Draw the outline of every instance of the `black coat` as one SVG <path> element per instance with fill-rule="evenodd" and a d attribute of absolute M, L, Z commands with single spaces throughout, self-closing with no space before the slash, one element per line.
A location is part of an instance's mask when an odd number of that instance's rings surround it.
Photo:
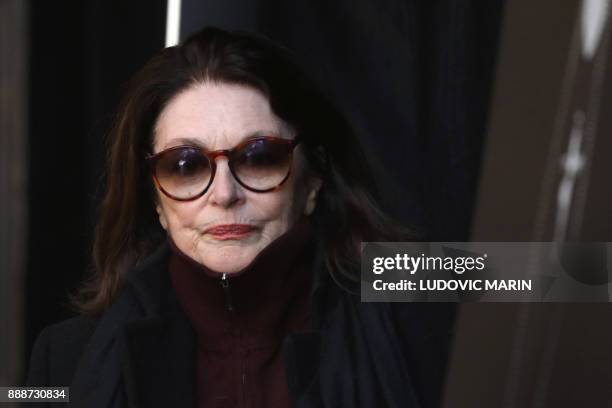
<path fill-rule="evenodd" d="M 383 303 L 361 303 L 358 297 L 339 290 L 326 273 L 320 255 L 314 262 L 313 305 L 317 331 L 288 335 L 282 343 L 289 387 L 294 407 L 435 407 L 439 405 L 449 349 L 454 312 L 453 304 Z M 195 334 L 180 307 L 170 281 L 167 268 L 168 246 L 164 245 L 128 275 L 126 287 L 112 306 L 96 322 L 78 316 L 45 328 L 36 341 L 31 357 L 27 386 L 70 386 L 70 407 L 195 407 Z"/>

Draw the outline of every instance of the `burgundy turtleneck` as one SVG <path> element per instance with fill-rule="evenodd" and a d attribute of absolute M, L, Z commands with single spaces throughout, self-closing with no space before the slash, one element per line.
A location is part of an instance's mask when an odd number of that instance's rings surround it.
<path fill-rule="evenodd" d="M 227 275 L 227 288 L 222 286 L 222 274 L 211 270 L 186 256 L 169 239 L 172 252 L 169 263 L 171 281 L 183 310 L 192 324 L 197 338 L 197 361 L 196 382 L 198 407 L 214 408 L 237 407 L 291 407 L 282 352 L 282 341 L 288 333 L 308 330 L 310 325 L 310 306 L 309 295 L 312 282 L 309 264 L 314 248 L 314 236 L 312 224 L 305 217 L 262 250 L 248 266 L 239 272 Z"/>

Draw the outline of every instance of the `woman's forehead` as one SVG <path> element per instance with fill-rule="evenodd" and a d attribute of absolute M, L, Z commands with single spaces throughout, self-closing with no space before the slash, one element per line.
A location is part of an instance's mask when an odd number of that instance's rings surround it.
<path fill-rule="evenodd" d="M 211 150 L 230 148 L 247 138 L 265 134 L 280 137 L 291 137 L 286 125 L 273 112 L 266 96 L 254 88 L 234 84 L 206 82 L 191 87 L 172 98 L 156 120 L 155 129 L 154 151 L 160 151 L 169 147 L 181 144 L 186 140 L 190 140 L 201 146 Z"/>

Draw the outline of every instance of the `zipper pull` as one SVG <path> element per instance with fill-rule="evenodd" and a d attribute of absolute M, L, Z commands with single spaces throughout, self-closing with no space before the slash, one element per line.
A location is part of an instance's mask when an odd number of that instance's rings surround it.
<path fill-rule="evenodd" d="M 223 273 L 220 283 L 225 293 L 226 301 L 227 306 L 229 311 L 231 312 L 235 309 L 234 308 L 232 300 L 231 291 L 229 284 L 229 280 L 227 276 L 227 273 Z"/>

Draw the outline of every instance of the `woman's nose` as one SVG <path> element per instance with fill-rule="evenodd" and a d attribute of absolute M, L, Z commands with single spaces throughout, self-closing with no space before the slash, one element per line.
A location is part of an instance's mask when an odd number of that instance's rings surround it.
<path fill-rule="evenodd" d="M 244 199 L 244 195 L 241 187 L 235 179 L 229 168 L 228 161 L 225 157 L 216 158 L 216 172 L 210 190 L 209 202 L 218 206 L 226 208 L 236 204 Z"/>

